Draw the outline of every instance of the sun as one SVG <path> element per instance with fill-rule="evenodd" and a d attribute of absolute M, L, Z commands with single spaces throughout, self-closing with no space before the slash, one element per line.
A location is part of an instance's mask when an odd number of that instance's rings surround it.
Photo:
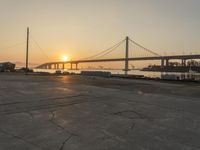
<path fill-rule="evenodd" d="M 68 61 L 69 59 L 69 57 L 65 55 L 62 56 L 62 61 Z"/>

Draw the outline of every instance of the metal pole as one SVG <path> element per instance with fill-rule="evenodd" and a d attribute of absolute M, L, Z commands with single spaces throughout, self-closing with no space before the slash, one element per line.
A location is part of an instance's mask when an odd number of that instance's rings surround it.
<path fill-rule="evenodd" d="M 27 38 L 26 51 L 26 72 L 28 72 L 28 60 L 29 46 L 29 27 L 27 27 Z"/>
<path fill-rule="evenodd" d="M 127 35 L 126 40 L 126 44 L 125 57 L 125 67 L 124 72 L 125 70 L 125 76 L 129 75 L 128 74 L 129 68 L 128 60 L 129 54 L 129 38 Z"/>

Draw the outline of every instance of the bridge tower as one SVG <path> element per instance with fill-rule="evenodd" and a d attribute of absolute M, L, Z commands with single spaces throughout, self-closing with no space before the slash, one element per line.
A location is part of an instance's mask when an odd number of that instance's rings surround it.
<path fill-rule="evenodd" d="M 125 53 L 125 66 L 124 70 L 125 72 L 125 76 L 129 75 L 128 74 L 129 68 L 129 62 L 128 57 L 129 59 L 129 38 L 127 35 L 126 40 Z"/>

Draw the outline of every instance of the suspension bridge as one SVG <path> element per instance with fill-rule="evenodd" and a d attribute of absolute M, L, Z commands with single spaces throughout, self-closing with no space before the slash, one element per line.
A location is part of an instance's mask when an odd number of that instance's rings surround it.
<path fill-rule="evenodd" d="M 66 64 L 70 64 L 70 69 L 73 70 L 73 69 L 77 70 L 78 68 L 78 64 L 82 63 L 86 63 L 107 62 L 124 62 L 124 67 L 125 75 L 127 75 L 129 70 L 129 61 L 138 61 L 155 60 L 159 60 L 161 63 L 161 67 L 169 66 L 169 61 L 172 60 L 181 60 L 182 64 L 182 66 L 186 66 L 186 61 L 192 59 L 200 59 L 200 54 L 190 55 L 176 55 L 162 56 L 154 51 L 144 47 L 142 45 L 131 39 L 127 36 L 127 37 L 118 43 L 109 48 L 89 57 L 78 60 L 73 60 L 64 62 L 64 61 L 49 62 L 38 66 L 37 68 L 42 69 L 65 69 Z M 134 48 L 130 50 L 130 46 Z M 117 55 L 112 53 L 116 53 L 117 51 Z"/>

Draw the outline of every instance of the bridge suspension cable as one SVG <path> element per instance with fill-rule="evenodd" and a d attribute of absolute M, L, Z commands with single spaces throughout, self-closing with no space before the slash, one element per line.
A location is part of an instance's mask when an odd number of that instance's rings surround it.
<path fill-rule="evenodd" d="M 106 55 L 107 55 L 116 50 L 117 50 L 117 48 L 126 40 L 123 40 L 123 41 L 119 43 L 119 44 L 114 47 L 112 48 L 114 49 L 111 49 L 105 53 L 95 58 L 97 59 L 101 58 Z"/>
<path fill-rule="evenodd" d="M 86 58 L 83 58 L 83 60 L 88 59 L 96 59 L 104 56 L 110 53 L 115 50 L 117 49 L 115 48 L 118 48 L 124 41 L 125 43 L 125 39 L 116 44 L 107 49 L 96 54 Z"/>
<path fill-rule="evenodd" d="M 39 44 L 38 43 L 33 37 L 31 34 L 30 37 L 31 39 L 34 43 L 39 49 L 48 60 L 49 62 L 50 59 L 46 54 Z"/>
<path fill-rule="evenodd" d="M 156 56 L 160 56 L 158 57 L 162 56 L 158 54 L 159 53 L 154 52 L 151 50 L 147 48 L 146 48 L 143 46 L 139 44 L 133 40 L 129 38 L 129 41 L 133 43 L 135 45 L 136 45 L 146 51 Z"/>
<path fill-rule="evenodd" d="M 114 51 L 124 42 L 125 42 L 125 39 L 116 44 L 112 46 L 107 49 L 96 54 L 89 57 L 84 58 L 81 60 L 95 59 L 99 59 L 109 54 Z M 129 38 L 129 40 L 130 42 L 146 52 L 147 52 L 149 52 L 144 54 L 147 58 L 148 54 L 149 53 L 154 56 L 156 56 L 160 57 L 161 55 L 147 48 L 146 48 L 140 44 L 133 40 Z M 137 54 L 139 54 L 142 52 L 140 51 L 136 51 Z M 130 49 L 130 51 L 134 51 L 132 50 Z"/>
<path fill-rule="evenodd" d="M 15 44 L 13 44 L 9 46 L 0 48 L 0 50 L 3 50 L 8 49 L 22 45 L 26 44 L 25 43 L 25 40 L 24 42 L 20 42 Z"/>

